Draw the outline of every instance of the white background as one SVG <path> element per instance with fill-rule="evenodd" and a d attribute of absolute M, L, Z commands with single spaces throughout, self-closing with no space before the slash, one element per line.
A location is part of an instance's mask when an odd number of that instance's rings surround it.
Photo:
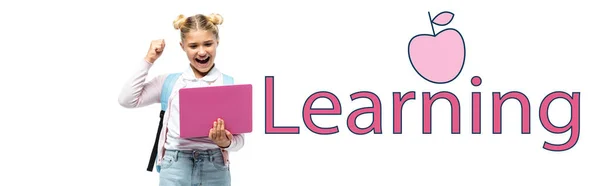
<path fill-rule="evenodd" d="M 145 170 L 158 123 L 159 104 L 134 110 L 121 108 L 116 100 L 120 89 L 145 54 L 152 39 L 166 38 L 166 51 L 151 70 L 150 77 L 163 73 L 181 71 L 188 63 L 178 44 L 178 33 L 171 25 L 178 14 L 219 13 L 224 17 L 216 62 L 219 69 L 236 77 L 236 83 L 254 84 L 254 133 L 247 135 L 245 148 L 232 155 L 232 185 L 507 185 L 518 184 L 541 185 L 597 185 L 599 126 L 595 118 L 598 114 L 597 68 L 592 67 L 598 62 L 597 8 L 592 1 L 573 1 L 562 3 L 526 1 L 481 2 L 471 1 L 408 1 L 404 2 L 378 1 L 305 1 L 141 1 L 136 3 L 129 1 L 20 1 L 2 2 L 0 8 L 1 31 L 1 122 L 0 185 L 158 185 L 158 173 Z M 451 11 L 456 14 L 449 27 L 458 29 L 464 36 L 467 51 L 466 64 L 461 74 L 454 82 L 444 85 L 430 84 L 416 74 L 408 62 L 407 43 L 413 35 L 432 32 L 426 15 L 429 10 L 433 15 L 442 11 Z M 576 147 L 564 152 L 552 152 L 542 149 L 543 142 L 564 143 L 571 133 L 553 134 L 543 129 L 538 116 L 539 103 L 549 92 L 558 91 L 581 92 L 581 135 Z M 354 135 L 345 126 L 346 117 L 353 109 L 371 105 L 367 100 L 350 101 L 350 93 L 363 90 L 378 93 L 383 105 L 383 134 Z M 313 120 L 323 127 L 339 125 L 339 134 L 322 136 L 311 133 L 303 124 L 301 111 L 306 97 L 320 90 L 335 92 L 343 106 L 341 116 L 316 116 Z M 509 101 L 504 105 L 502 134 L 492 135 L 491 91 L 522 91 L 531 101 L 531 135 L 520 134 L 519 102 Z M 435 102 L 432 134 L 422 135 L 421 104 L 423 91 L 452 91 L 461 101 L 461 135 L 451 135 L 449 104 L 444 101 Z M 275 126 L 301 126 L 301 135 L 264 135 L 264 76 L 275 76 Z M 394 91 L 417 91 L 417 98 L 404 106 L 403 134 L 392 134 L 392 95 Z M 482 91 L 482 135 L 470 134 L 471 91 Z M 550 119 L 559 126 L 569 122 L 569 103 L 557 99 L 550 108 Z M 483 84 L 476 88 L 470 85 L 470 78 L 476 75 L 482 76 Z M 359 118 L 361 127 L 370 123 L 370 114 Z M 313 107 L 330 107 L 328 102 L 319 100 Z"/>

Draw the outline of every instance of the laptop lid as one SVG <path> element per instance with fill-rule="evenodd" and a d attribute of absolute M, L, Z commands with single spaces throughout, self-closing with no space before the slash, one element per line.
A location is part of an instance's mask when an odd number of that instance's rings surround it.
<path fill-rule="evenodd" d="M 218 118 L 223 118 L 226 130 L 234 134 L 248 133 L 252 132 L 252 84 L 237 84 L 235 85 L 225 85 L 190 88 L 183 88 L 179 90 L 180 114 L 180 137 L 184 138 L 207 137 L 214 121 Z"/>

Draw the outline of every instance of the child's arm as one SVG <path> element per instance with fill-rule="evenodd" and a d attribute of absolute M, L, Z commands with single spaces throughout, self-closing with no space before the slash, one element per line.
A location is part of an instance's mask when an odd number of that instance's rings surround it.
<path fill-rule="evenodd" d="M 132 108 L 143 107 L 151 104 L 160 102 L 160 96 L 163 83 L 167 75 L 161 75 L 152 79 L 148 82 L 146 82 L 146 78 L 149 70 L 153 64 L 146 61 L 142 60 L 139 67 L 135 72 L 133 76 L 126 82 L 121 91 L 118 100 L 120 105 L 126 108 Z"/>

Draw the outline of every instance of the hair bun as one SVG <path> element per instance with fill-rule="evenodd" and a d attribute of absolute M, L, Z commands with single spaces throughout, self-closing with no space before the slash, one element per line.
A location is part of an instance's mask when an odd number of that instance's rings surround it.
<path fill-rule="evenodd" d="M 209 21 L 215 25 L 219 25 L 223 23 L 223 19 L 221 15 L 220 14 L 216 14 L 214 13 L 207 16 L 208 21 Z"/>
<path fill-rule="evenodd" d="M 182 14 L 181 14 L 173 21 L 173 25 L 176 30 L 177 30 L 181 29 L 184 25 L 187 18 Z"/>

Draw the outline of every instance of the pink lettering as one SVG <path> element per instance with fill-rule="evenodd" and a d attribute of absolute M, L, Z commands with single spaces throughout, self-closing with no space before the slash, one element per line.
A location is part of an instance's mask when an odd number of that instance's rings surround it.
<path fill-rule="evenodd" d="M 481 134 L 481 97 L 480 92 L 473 92 L 472 95 L 472 134 Z"/>
<path fill-rule="evenodd" d="M 393 103 L 393 133 L 396 134 L 402 134 L 402 110 L 405 103 L 409 100 L 414 100 L 415 98 L 415 91 L 405 93 L 402 97 L 400 92 L 394 92 L 393 95 L 394 102 Z"/>
<path fill-rule="evenodd" d="M 493 92 L 493 134 L 501 134 L 502 130 L 501 131 L 502 113 L 502 106 L 504 102 L 510 99 L 516 99 L 520 103 L 521 107 L 522 134 L 530 134 L 530 104 L 527 96 L 520 92 L 516 91 L 512 91 L 505 94 L 501 97 L 499 92 Z"/>
<path fill-rule="evenodd" d="M 451 113 L 452 123 L 451 121 L 452 128 L 451 130 L 452 134 L 460 134 L 460 104 L 458 99 L 452 92 L 439 92 L 435 94 L 431 97 L 429 92 L 423 92 L 423 134 L 431 134 L 431 119 L 432 115 L 431 113 L 432 105 L 436 100 L 441 99 L 445 99 L 450 103 L 451 107 Z"/>
<path fill-rule="evenodd" d="M 265 79 L 265 134 L 299 134 L 299 127 L 275 127 L 274 124 L 274 76 L 266 76 Z"/>
<path fill-rule="evenodd" d="M 569 140 L 561 144 L 554 144 L 544 140 L 543 148 L 550 151 L 567 151 L 577 144 L 580 134 L 580 92 L 573 92 L 572 96 L 565 92 L 556 91 L 547 95 L 540 104 L 539 112 L 540 122 L 547 131 L 557 134 L 561 134 L 571 131 Z M 360 91 L 349 95 L 352 101 L 362 98 L 370 99 L 372 106 L 359 108 L 349 113 L 346 120 L 348 129 L 355 134 L 362 135 L 372 132 L 376 134 L 382 134 L 382 103 L 377 94 L 367 91 Z M 335 94 L 325 91 L 321 91 L 311 94 L 305 101 L 302 111 L 302 116 L 305 126 L 314 133 L 323 135 L 339 133 L 338 124 L 331 127 L 319 127 L 313 120 L 312 115 L 341 115 L 342 111 L 341 102 Z M 509 100 L 513 99 L 519 102 L 521 110 L 521 134 L 530 134 L 531 130 L 530 103 L 528 97 L 523 93 L 516 91 L 512 91 L 502 95 L 498 92 L 492 92 L 492 122 L 493 134 L 502 134 L 502 111 L 504 103 Z M 423 92 L 422 109 L 423 126 L 422 134 L 432 134 L 432 107 L 437 100 L 444 99 L 450 103 L 451 123 L 451 134 L 460 134 L 460 120 L 461 106 L 458 97 L 451 92 L 443 91 L 432 95 L 428 92 Z M 265 76 L 265 128 L 266 134 L 299 134 L 299 127 L 275 127 L 274 122 L 274 76 Z M 404 104 L 410 100 L 415 100 L 416 91 L 408 91 L 403 95 L 399 92 L 393 92 L 393 134 L 402 134 Z M 550 105 L 555 99 L 566 99 L 571 105 L 571 118 L 566 126 L 557 126 L 551 122 L 548 114 Z M 472 105 L 472 115 L 471 119 L 472 129 L 472 134 L 481 134 L 481 92 L 471 92 Z M 357 118 L 364 114 L 373 114 L 370 126 L 363 128 L 357 126 Z M 313 103 L 320 98 L 328 99 L 332 104 L 332 108 L 313 108 Z M 482 79 L 475 75 L 471 80 L 471 84 L 475 87 L 481 86 Z"/>
<path fill-rule="evenodd" d="M 544 98 L 540 105 L 539 116 L 542 124 L 544 128 L 550 132 L 555 133 L 559 133 L 561 134 L 571 130 L 571 134 L 569 140 L 562 144 L 553 144 L 548 142 L 544 142 L 543 148 L 547 150 L 554 151 L 564 151 L 569 149 L 576 145 L 578 141 L 580 130 L 579 110 L 580 108 L 580 92 L 574 92 L 572 97 L 568 93 L 556 91 L 549 94 Z M 567 125 L 563 127 L 558 127 L 551 122 L 548 115 L 549 106 L 554 100 L 562 98 L 566 100 L 570 103 L 571 109 L 571 119 Z"/>
<path fill-rule="evenodd" d="M 472 95 L 472 134 L 481 134 L 481 93 L 479 92 L 473 92 Z M 474 76 L 471 80 L 471 84 L 476 87 L 480 86 L 482 82 L 481 78 L 478 76 Z"/>
<path fill-rule="evenodd" d="M 371 92 L 366 91 L 362 91 L 351 94 L 351 100 L 355 101 L 354 100 L 362 98 L 366 98 L 370 100 L 373 106 L 371 107 L 365 107 L 357 109 L 350 113 L 347 119 L 347 124 L 350 131 L 356 134 L 361 135 L 366 134 L 372 131 L 376 134 L 382 134 L 381 123 L 381 103 L 379 97 L 375 94 Z M 359 128 L 356 124 L 356 120 L 361 114 L 372 113 L 373 117 L 371 124 L 366 128 Z"/>
<path fill-rule="evenodd" d="M 324 91 L 320 91 L 313 94 L 306 100 L 303 109 L 303 118 L 304 122 L 308 129 L 315 133 L 320 134 L 334 134 L 340 131 L 337 126 L 326 128 L 320 127 L 315 124 L 312 120 L 312 115 L 341 115 L 341 105 L 339 99 L 332 93 Z M 332 104 L 332 108 L 312 108 L 312 104 L 319 98 L 324 98 L 329 100 Z"/>

